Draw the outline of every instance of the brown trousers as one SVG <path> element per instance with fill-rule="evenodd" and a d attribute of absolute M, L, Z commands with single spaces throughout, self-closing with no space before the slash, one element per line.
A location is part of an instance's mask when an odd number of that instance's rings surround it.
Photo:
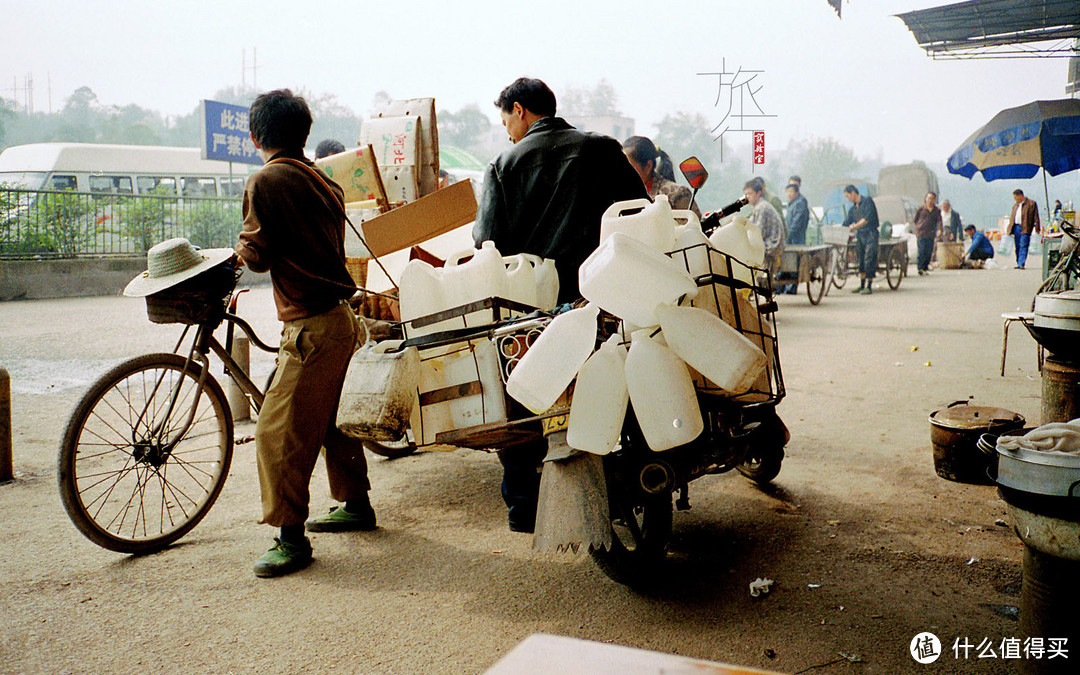
<path fill-rule="evenodd" d="M 356 320 L 347 304 L 316 316 L 285 322 L 277 362 L 277 368 L 259 413 L 255 434 L 263 511 L 262 522 L 274 526 L 301 524 L 308 516 L 310 479 L 321 447 L 324 451 L 332 498 L 341 501 L 363 497 L 370 487 L 362 444 L 341 434 L 335 424 L 338 402 L 347 368 L 355 347 L 357 332 Z"/>

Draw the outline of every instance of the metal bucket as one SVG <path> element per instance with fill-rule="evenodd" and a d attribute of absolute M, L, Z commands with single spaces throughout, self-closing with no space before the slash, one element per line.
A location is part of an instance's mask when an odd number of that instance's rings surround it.
<path fill-rule="evenodd" d="M 1021 429 L 1025 423 L 1025 418 L 1017 413 L 999 407 L 971 406 L 965 401 L 956 401 L 944 409 L 936 411 L 929 416 L 935 471 L 941 477 L 954 482 L 989 485 L 993 482 L 986 473 L 993 458 L 977 448 L 978 439 L 983 433 L 1004 434 Z"/>

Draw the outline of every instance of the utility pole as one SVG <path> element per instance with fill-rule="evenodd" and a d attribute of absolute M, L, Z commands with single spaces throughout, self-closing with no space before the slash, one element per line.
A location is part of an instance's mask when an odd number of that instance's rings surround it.
<path fill-rule="evenodd" d="M 252 73 L 252 89 L 257 89 L 257 48 L 253 48 L 253 54 L 252 65 L 248 68 L 246 61 L 246 49 L 242 50 L 242 69 L 241 90 L 247 92 L 246 75 L 249 69 Z"/>

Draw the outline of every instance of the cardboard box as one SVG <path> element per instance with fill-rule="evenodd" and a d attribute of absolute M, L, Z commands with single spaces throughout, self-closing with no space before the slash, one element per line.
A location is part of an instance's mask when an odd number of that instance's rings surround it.
<path fill-rule="evenodd" d="M 360 144 L 369 146 L 373 148 L 375 160 L 379 167 L 390 203 L 413 202 L 420 196 L 419 181 L 421 118 L 416 116 L 373 118 L 365 121 L 361 129 Z"/>
<path fill-rule="evenodd" d="M 370 252 L 377 257 L 405 249 L 472 222 L 476 219 L 477 203 L 470 181 L 462 181 L 363 222 L 362 227 Z"/>
<path fill-rule="evenodd" d="M 386 101 L 375 108 L 373 117 L 418 117 L 422 120 L 419 131 L 420 143 L 420 159 L 417 169 L 417 175 L 419 187 L 419 197 L 434 193 L 438 188 L 439 159 L 438 146 L 439 148 L 434 97 Z"/>
<path fill-rule="evenodd" d="M 386 202 L 386 192 L 381 179 L 372 146 L 364 146 L 326 157 L 315 161 L 315 165 L 322 170 L 343 189 L 346 203 L 352 202 L 373 200 Z"/>
<path fill-rule="evenodd" d="M 418 117 L 384 117 L 366 120 L 361 128 L 360 145 L 371 145 L 374 151 L 375 160 L 381 167 L 406 165 L 413 166 L 419 163 L 419 134 L 422 120 Z"/>

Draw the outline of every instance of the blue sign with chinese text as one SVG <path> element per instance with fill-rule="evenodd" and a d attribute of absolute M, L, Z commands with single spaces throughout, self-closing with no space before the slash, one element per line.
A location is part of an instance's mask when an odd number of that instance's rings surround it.
<path fill-rule="evenodd" d="M 203 99 L 201 106 L 203 135 L 201 146 L 203 158 L 260 165 L 264 162 L 258 154 L 249 134 L 247 107 Z"/>

